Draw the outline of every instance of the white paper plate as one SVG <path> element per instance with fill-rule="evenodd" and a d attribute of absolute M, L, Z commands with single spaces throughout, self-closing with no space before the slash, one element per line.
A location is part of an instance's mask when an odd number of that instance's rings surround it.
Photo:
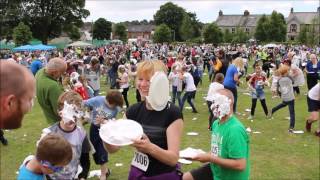
<path fill-rule="evenodd" d="M 161 72 L 156 72 L 152 77 L 150 81 L 149 95 L 146 98 L 149 103 L 154 110 L 159 111 L 163 110 L 166 106 L 169 100 L 170 100 L 169 91 L 169 81 L 165 73 Z"/>
<path fill-rule="evenodd" d="M 178 162 L 182 164 L 188 164 L 186 165 L 191 164 L 192 164 L 192 161 L 184 159 L 179 159 Z"/>
<path fill-rule="evenodd" d="M 142 137 L 143 133 L 143 129 L 141 125 L 135 121 L 131 120 L 114 120 L 116 121 L 111 121 L 101 126 L 99 134 L 102 140 L 107 143 L 112 145 L 121 146 L 129 145 L 133 143 L 131 139 L 138 139 Z"/>
<path fill-rule="evenodd" d="M 188 147 L 188 148 L 185 149 L 180 151 L 179 154 L 180 157 L 183 158 L 193 158 L 199 154 L 201 154 L 206 153 L 206 152 L 200 149 L 196 149 Z"/>
<path fill-rule="evenodd" d="M 192 136 L 196 136 L 200 134 L 196 132 L 195 132 L 188 132 L 187 135 Z"/>

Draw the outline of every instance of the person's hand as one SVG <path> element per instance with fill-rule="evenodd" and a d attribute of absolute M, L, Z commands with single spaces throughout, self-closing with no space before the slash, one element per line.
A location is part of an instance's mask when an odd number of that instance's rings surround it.
<path fill-rule="evenodd" d="M 213 157 L 212 153 L 208 152 L 209 153 L 201 153 L 195 156 L 196 157 L 188 158 L 184 158 L 186 159 L 194 161 L 198 161 L 204 163 L 209 162 L 213 162 L 214 155 Z"/>
<path fill-rule="evenodd" d="M 134 147 L 140 152 L 144 153 L 148 153 L 152 151 L 152 147 L 153 145 L 150 141 L 148 137 L 144 134 L 143 135 L 141 139 L 133 139 L 133 143 L 132 146 Z"/>

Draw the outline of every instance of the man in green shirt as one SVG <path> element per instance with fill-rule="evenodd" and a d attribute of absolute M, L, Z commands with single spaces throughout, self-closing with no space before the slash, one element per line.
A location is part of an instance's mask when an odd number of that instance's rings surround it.
<path fill-rule="evenodd" d="M 58 82 L 58 79 L 66 72 L 67 66 L 67 65 L 63 59 L 59 58 L 51 58 L 46 67 L 38 71 L 36 75 L 36 95 L 39 103 L 48 122 L 51 124 L 59 120 L 60 116 L 59 118 L 57 108 L 57 103 L 59 96 L 63 93 L 63 89 L 62 85 Z"/>
<path fill-rule="evenodd" d="M 249 138 L 244 127 L 240 121 L 233 115 L 233 96 L 231 92 L 226 89 L 216 91 L 221 97 L 227 99 L 226 103 L 229 103 L 230 108 L 224 108 L 224 110 L 219 110 L 219 106 L 222 107 L 222 103 L 218 104 L 217 106 L 213 106 L 212 111 L 218 115 L 219 119 L 213 123 L 212 127 L 211 146 L 211 152 L 201 154 L 189 159 L 202 162 L 207 164 L 199 168 L 183 174 L 183 180 L 213 180 L 211 179 L 220 180 L 244 180 L 249 179 L 249 173 L 250 168 L 249 155 L 250 152 L 249 147 Z M 227 112 L 224 115 L 223 112 Z"/>

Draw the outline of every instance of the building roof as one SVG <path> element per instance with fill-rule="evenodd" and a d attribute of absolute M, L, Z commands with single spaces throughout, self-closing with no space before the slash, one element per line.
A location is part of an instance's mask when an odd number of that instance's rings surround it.
<path fill-rule="evenodd" d="M 128 32 L 151 32 L 155 29 L 155 25 L 128 25 Z"/>
<path fill-rule="evenodd" d="M 263 15 L 245 15 L 221 15 L 217 17 L 216 24 L 219 26 L 241 26 L 243 27 L 248 26 L 255 27 L 258 21 L 262 16 Z"/>
<path fill-rule="evenodd" d="M 288 23 L 293 20 L 295 19 L 301 24 L 312 24 L 312 20 L 317 17 L 319 17 L 319 13 L 317 12 L 291 12 L 288 17 L 286 22 Z"/>

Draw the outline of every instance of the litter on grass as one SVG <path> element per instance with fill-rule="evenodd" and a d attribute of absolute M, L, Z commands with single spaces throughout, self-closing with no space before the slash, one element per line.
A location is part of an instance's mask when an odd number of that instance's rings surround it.
<path fill-rule="evenodd" d="M 196 136 L 200 134 L 196 132 L 195 132 L 188 132 L 187 135 L 192 136 Z"/>

